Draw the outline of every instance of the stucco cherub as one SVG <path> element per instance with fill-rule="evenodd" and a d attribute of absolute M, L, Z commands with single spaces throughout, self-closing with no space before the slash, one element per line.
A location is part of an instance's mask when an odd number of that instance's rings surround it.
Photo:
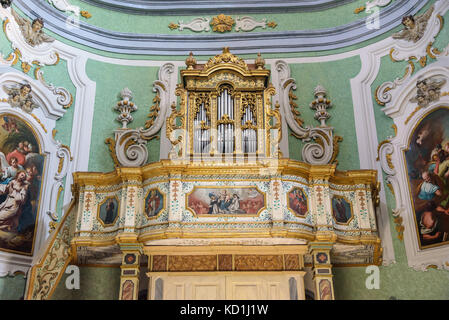
<path fill-rule="evenodd" d="M 6 9 L 7 8 L 11 6 L 12 2 L 12 0 L 0 0 L 0 3 L 2 7 Z"/>
<path fill-rule="evenodd" d="M 416 89 L 417 87 L 417 95 L 409 101 L 412 102 L 417 102 L 419 106 L 423 107 L 427 107 L 431 102 L 439 100 L 441 95 L 441 89 L 446 83 L 447 80 L 435 77 L 431 77 L 429 78 L 417 81 Z"/>
<path fill-rule="evenodd" d="M 47 35 L 43 32 L 44 22 L 42 18 L 37 18 L 31 22 L 27 19 L 20 17 L 11 7 L 11 12 L 20 28 L 22 34 L 25 40 L 30 46 L 34 47 L 46 42 L 49 43 L 55 41 L 55 39 Z"/>
<path fill-rule="evenodd" d="M 6 86 L 5 84 L 3 87 L 4 91 L 8 94 L 8 103 L 13 107 L 18 107 L 26 112 L 31 113 L 34 109 L 38 107 L 34 101 L 31 92 L 32 90 L 30 84 L 22 84 L 20 85 Z"/>
<path fill-rule="evenodd" d="M 411 16 L 406 16 L 402 19 L 402 23 L 406 28 L 399 32 L 392 35 L 393 39 L 402 39 L 406 41 L 411 41 L 415 43 L 419 41 L 423 36 L 428 24 L 428 22 L 434 10 L 433 6 L 426 11 L 426 12 L 421 15 L 415 17 Z"/>

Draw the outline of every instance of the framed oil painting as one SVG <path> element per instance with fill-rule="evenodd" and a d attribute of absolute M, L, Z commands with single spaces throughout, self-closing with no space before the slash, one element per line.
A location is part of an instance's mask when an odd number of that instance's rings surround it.
<path fill-rule="evenodd" d="M 197 215 L 258 215 L 265 207 L 265 195 L 256 188 L 254 187 L 197 187 L 187 196 L 187 207 Z"/>
<path fill-rule="evenodd" d="M 303 217 L 307 214 L 308 210 L 307 196 L 305 194 L 302 188 L 295 187 L 289 192 L 287 196 L 288 198 L 288 208 L 295 214 L 299 216 Z"/>
<path fill-rule="evenodd" d="M 151 189 L 147 192 L 147 196 L 145 198 L 145 215 L 150 218 L 155 217 L 164 209 L 164 196 L 158 189 L 154 188 L 152 189 Z"/>
<path fill-rule="evenodd" d="M 98 212 L 98 216 L 103 225 L 106 226 L 114 225 L 119 215 L 119 203 L 118 199 L 114 196 L 113 197 L 109 197 L 103 200 L 100 204 Z"/>
<path fill-rule="evenodd" d="M 420 249 L 431 247 L 445 243 L 449 243 L 449 129 L 449 110 L 445 108 L 440 108 L 424 117 L 415 129 L 409 142 L 409 148 L 405 152 L 405 156 L 410 193 L 413 206 L 414 219 L 417 227 Z"/>
<path fill-rule="evenodd" d="M 334 218 L 337 223 L 346 224 L 351 220 L 352 216 L 353 216 L 351 203 L 345 198 L 340 196 L 334 196 L 332 199 L 332 213 Z"/>
<path fill-rule="evenodd" d="M 27 123 L 16 116 L 3 113 L 0 117 L 0 231 L 0 250 L 25 255 L 32 255 L 38 218 L 44 163 L 45 157 L 39 153 L 41 149 L 38 139 L 32 129 Z"/>

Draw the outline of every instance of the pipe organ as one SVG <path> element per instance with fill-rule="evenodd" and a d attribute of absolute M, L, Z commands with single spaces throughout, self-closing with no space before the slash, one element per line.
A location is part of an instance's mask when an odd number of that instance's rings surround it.
<path fill-rule="evenodd" d="M 224 154 L 233 154 L 235 150 L 234 147 L 234 134 L 235 136 L 234 127 L 234 98 L 231 93 L 228 87 L 222 88 L 220 96 L 217 97 L 217 101 L 218 139 L 218 152 Z"/>
<path fill-rule="evenodd" d="M 244 158 L 250 155 L 259 159 L 279 157 L 278 146 L 281 135 L 279 105 L 273 107 L 271 99 L 275 92 L 273 86 L 269 83 L 270 71 L 264 68 L 265 61 L 259 56 L 253 64 L 248 64 L 243 60 L 232 54 L 225 48 L 222 54 L 216 56 L 204 64 L 198 64 L 191 54 L 186 61 L 187 69 L 181 71 L 181 82 L 178 86 L 176 93 L 180 98 L 179 110 L 175 109 L 167 120 L 167 136 L 174 146 L 180 147 L 178 152 L 171 152 L 172 159 L 193 159 L 210 160 L 223 156 L 227 158 Z M 172 133 L 176 130 L 183 132 L 177 136 Z"/>

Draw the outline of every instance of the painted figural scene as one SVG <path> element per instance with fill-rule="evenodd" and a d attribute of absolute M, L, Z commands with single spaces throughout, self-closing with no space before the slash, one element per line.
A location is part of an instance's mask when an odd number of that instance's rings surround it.
<path fill-rule="evenodd" d="M 247 214 L 254 215 L 258 214 L 261 209 L 265 207 L 265 199 L 263 194 L 255 188 L 247 188 L 243 187 L 229 188 L 224 187 L 220 188 L 201 187 L 195 189 L 188 197 L 188 207 L 198 215 L 207 215 L 232 214 L 230 215 Z"/>
<path fill-rule="evenodd" d="M 337 223 L 346 223 L 351 219 L 352 215 L 352 209 L 350 204 L 345 198 L 337 196 L 332 197 L 332 213 L 334 218 Z"/>
<path fill-rule="evenodd" d="M 308 209 L 307 198 L 304 192 L 301 188 L 295 188 L 289 192 L 288 197 L 288 205 L 289 207 L 296 215 L 303 216 L 308 212 Z"/>
<path fill-rule="evenodd" d="M 39 152 L 39 145 L 32 131 L 25 122 L 14 116 L 3 114 L 0 118 L 0 162 L 1 166 L 0 173 L 0 249 L 27 255 L 31 255 L 33 251 L 33 244 L 37 221 L 43 169 L 44 158 Z"/>
<path fill-rule="evenodd" d="M 104 200 L 100 206 L 99 215 L 100 220 L 105 224 L 103 225 L 110 225 L 114 223 L 115 223 L 118 213 L 119 207 L 117 198 L 113 197 L 111 197 Z"/>
<path fill-rule="evenodd" d="M 425 117 L 419 124 L 412 135 L 409 148 L 405 153 L 408 172 L 408 176 L 413 204 L 416 223 L 421 247 L 443 243 L 448 241 L 449 223 L 449 109 L 445 108 L 441 108 Z"/>
<path fill-rule="evenodd" d="M 153 189 L 149 190 L 146 198 L 145 199 L 145 214 L 149 217 L 154 217 L 156 216 L 163 210 L 164 206 L 164 197 L 158 189 Z"/>

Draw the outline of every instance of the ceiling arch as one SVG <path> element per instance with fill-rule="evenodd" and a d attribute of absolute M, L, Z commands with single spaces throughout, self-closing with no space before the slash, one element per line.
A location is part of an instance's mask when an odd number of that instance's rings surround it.
<path fill-rule="evenodd" d="M 119 0 L 84 0 L 84 2 L 101 7 L 112 10 L 137 14 L 172 15 L 211 14 L 221 10 L 225 10 L 230 13 L 276 13 L 317 11 L 332 8 L 356 1 L 354 0 L 281 0 L 277 1 L 267 0 L 229 0 L 225 1 L 213 0 L 200 0 L 194 1 L 184 0 L 170 1 L 134 0 L 123 1 Z"/>
<path fill-rule="evenodd" d="M 371 29 L 367 27 L 365 18 L 337 27 L 324 29 L 237 33 L 215 34 L 145 34 L 117 32 L 108 30 L 80 21 L 79 26 L 75 28 L 67 24 L 67 16 L 63 13 L 50 6 L 46 2 L 37 0 L 15 0 L 16 6 L 31 18 L 42 17 L 46 22 L 45 27 L 62 37 L 71 41 L 96 49 L 108 52 L 125 54 L 148 55 L 187 56 L 192 49 L 196 55 L 214 55 L 227 45 L 235 54 L 272 53 L 305 52 L 333 50 L 355 45 L 379 36 L 393 29 L 401 24 L 402 17 L 415 14 L 429 2 L 429 0 L 407 0 L 395 1 L 380 11 L 380 29 Z M 284 0 L 284 2 L 299 3 L 326 2 L 326 0 L 316 1 L 290 1 Z M 147 3 L 153 1 L 133 0 Z M 172 1 L 177 4 L 184 1 Z M 246 3 L 254 1 L 247 0 Z"/>

